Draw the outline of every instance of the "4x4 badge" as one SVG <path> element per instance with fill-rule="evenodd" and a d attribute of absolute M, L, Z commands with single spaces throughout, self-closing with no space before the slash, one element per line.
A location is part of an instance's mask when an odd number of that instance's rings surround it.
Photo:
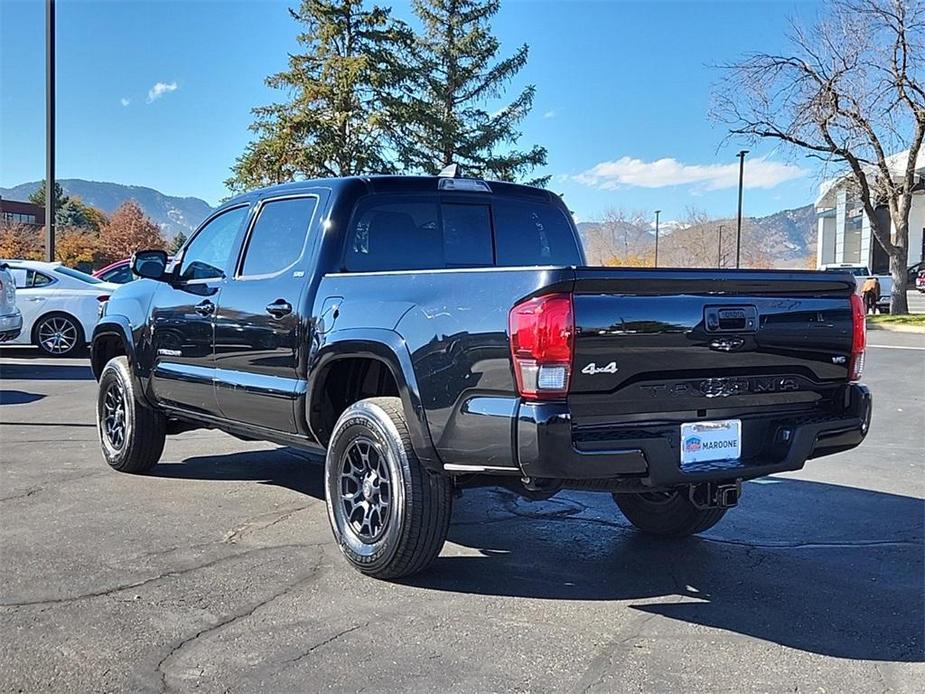
<path fill-rule="evenodd" d="M 595 375 L 604 373 L 615 374 L 618 370 L 615 360 L 600 368 L 593 361 L 580 370 L 582 373 L 590 375 Z"/>

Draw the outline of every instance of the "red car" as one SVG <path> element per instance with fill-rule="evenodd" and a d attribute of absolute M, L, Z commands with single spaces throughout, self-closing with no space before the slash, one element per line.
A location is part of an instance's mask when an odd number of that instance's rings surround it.
<path fill-rule="evenodd" d="M 104 281 L 120 284 L 124 284 L 133 281 L 135 278 L 131 270 L 130 259 L 123 259 L 106 266 L 92 273 L 94 277 Z"/>
<path fill-rule="evenodd" d="M 917 276 L 915 281 L 915 285 L 916 289 L 920 292 L 925 293 L 925 270 L 920 270 Z"/>
<path fill-rule="evenodd" d="M 131 259 L 127 258 L 112 263 L 92 273 L 94 277 L 104 281 L 119 284 L 124 284 L 137 279 L 131 270 Z M 173 258 L 167 258 L 169 262 Z"/>

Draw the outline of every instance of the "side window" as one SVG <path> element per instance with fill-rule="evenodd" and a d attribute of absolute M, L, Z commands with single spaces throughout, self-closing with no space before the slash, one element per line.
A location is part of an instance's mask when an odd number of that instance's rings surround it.
<path fill-rule="evenodd" d="M 438 204 L 434 202 L 414 202 L 379 203 L 368 207 L 357 215 L 349 234 L 345 260 L 346 269 L 352 271 L 431 269 L 444 267 L 442 240 L 439 225 Z"/>
<path fill-rule="evenodd" d="M 246 276 L 274 274 L 288 268 L 302 256 L 309 229 L 317 204 L 317 197 L 303 197 L 264 202 L 252 229 L 245 251 L 241 275 Z"/>
<path fill-rule="evenodd" d="M 29 270 L 30 278 L 30 287 L 37 288 L 52 284 L 53 280 L 49 277 L 39 272 Z"/>
<path fill-rule="evenodd" d="M 498 266 L 559 265 L 579 265 L 581 260 L 576 238 L 571 225 L 564 212 L 554 205 L 505 199 L 494 201 L 496 257 Z"/>
<path fill-rule="evenodd" d="M 446 267 L 464 267 L 491 266 L 493 262 L 493 255 L 490 211 L 488 205 L 450 204 L 442 204 L 444 258 Z"/>
<path fill-rule="evenodd" d="M 195 235 L 184 251 L 181 267 L 180 277 L 185 280 L 221 278 L 227 268 L 234 249 L 234 241 L 240 227 L 248 212 L 248 207 L 244 206 L 232 209 L 214 218 Z"/>

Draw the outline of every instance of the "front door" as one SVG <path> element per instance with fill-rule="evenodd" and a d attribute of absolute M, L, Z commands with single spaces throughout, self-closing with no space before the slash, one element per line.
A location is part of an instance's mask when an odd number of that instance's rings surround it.
<path fill-rule="evenodd" d="M 214 389 L 213 321 L 226 276 L 230 275 L 240 240 L 240 234 L 248 214 L 248 205 L 243 205 L 222 212 L 208 220 L 185 247 L 173 282 L 160 284 L 152 302 L 151 318 L 152 340 L 155 362 L 152 374 L 152 387 L 158 402 L 187 410 L 212 415 L 219 414 Z"/>
<path fill-rule="evenodd" d="M 259 202 L 244 242 L 244 250 L 233 277 L 229 277 L 222 290 L 215 322 L 216 389 L 219 406 L 224 417 L 236 421 L 287 432 L 296 432 L 295 404 L 304 390 L 304 379 L 299 380 L 297 368 L 302 327 L 304 294 L 309 280 L 309 232 L 314 223 L 319 205 L 319 196 L 311 194 L 263 200 Z"/>

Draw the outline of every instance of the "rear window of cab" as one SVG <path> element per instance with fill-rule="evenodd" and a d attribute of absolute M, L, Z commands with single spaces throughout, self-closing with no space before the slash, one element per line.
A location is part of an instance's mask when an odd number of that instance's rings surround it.
<path fill-rule="evenodd" d="M 460 196 L 397 196 L 375 195 L 362 200 L 355 211 L 348 230 L 343 266 L 346 271 L 353 272 L 551 265 L 580 265 L 581 257 L 575 232 L 566 213 L 553 204 L 510 197 L 479 197 L 469 200 Z"/>

